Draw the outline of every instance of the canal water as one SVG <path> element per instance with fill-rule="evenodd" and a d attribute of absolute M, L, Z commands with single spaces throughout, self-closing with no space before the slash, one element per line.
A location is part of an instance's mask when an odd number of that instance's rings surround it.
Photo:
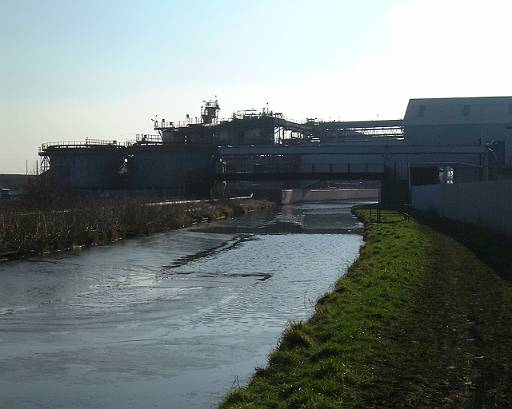
<path fill-rule="evenodd" d="M 350 213 L 353 202 L 297 204 L 266 213 L 255 213 L 236 219 L 216 222 L 86 250 L 80 253 L 0 264 L 0 408 L 164 408 L 169 409 L 214 408 L 229 390 L 246 384 L 255 367 L 265 366 L 269 354 L 275 347 L 287 322 L 307 319 L 312 313 L 316 299 L 331 288 L 336 280 L 357 257 L 362 241 L 360 224 Z"/>

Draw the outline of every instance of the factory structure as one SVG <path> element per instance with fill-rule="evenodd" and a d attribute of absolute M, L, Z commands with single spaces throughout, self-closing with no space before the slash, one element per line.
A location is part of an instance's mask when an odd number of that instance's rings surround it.
<path fill-rule="evenodd" d="M 238 111 L 227 119 L 219 119 L 220 106 L 217 100 L 206 101 L 198 118 L 187 117 L 183 122 L 171 122 L 164 119 L 154 120 L 155 135 L 137 135 L 135 141 L 124 143 L 113 141 L 88 139 L 80 142 L 44 143 L 40 149 L 42 171 L 53 176 L 77 191 L 134 194 L 156 194 L 175 197 L 196 196 L 208 197 L 213 194 L 224 194 L 226 190 L 258 192 L 310 186 L 319 181 L 335 183 L 379 183 L 385 200 L 391 202 L 405 202 L 412 185 L 473 182 L 507 177 L 512 174 L 512 97 L 484 97 L 479 98 L 439 98 L 410 100 L 403 119 L 367 121 L 321 121 L 314 119 L 291 121 L 282 114 L 267 109 Z"/>

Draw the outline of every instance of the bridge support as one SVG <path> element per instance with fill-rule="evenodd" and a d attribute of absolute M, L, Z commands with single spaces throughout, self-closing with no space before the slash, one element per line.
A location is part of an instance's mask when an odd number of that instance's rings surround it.
<path fill-rule="evenodd" d="M 384 179 L 381 183 L 381 189 L 380 202 L 383 204 L 402 204 L 409 203 L 410 199 L 409 185 L 407 180 L 401 180 L 389 177 Z"/>

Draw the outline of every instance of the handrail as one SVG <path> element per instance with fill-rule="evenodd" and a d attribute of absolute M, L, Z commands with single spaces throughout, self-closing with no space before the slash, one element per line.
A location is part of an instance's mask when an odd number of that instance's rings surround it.
<path fill-rule="evenodd" d="M 308 121 L 296 121 L 288 119 L 281 113 L 265 112 L 261 112 L 247 113 L 250 111 L 241 111 L 233 114 L 231 117 L 223 118 L 214 118 L 212 123 L 205 123 L 201 117 L 196 117 L 181 121 L 176 121 L 154 120 L 154 129 L 173 128 L 183 128 L 192 125 L 202 125 L 206 126 L 217 125 L 235 120 L 240 120 L 248 118 L 272 118 L 291 121 L 301 125 L 306 123 Z"/>
<path fill-rule="evenodd" d="M 136 142 L 143 143 L 161 143 L 162 139 L 160 135 L 158 134 L 136 134 Z"/>
<path fill-rule="evenodd" d="M 119 143 L 115 140 L 105 140 L 86 138 L 85 141 L 71 141 L 51 142 L 43 143 L 39 149 L 39 153 L 47 150 L 50 148 L 82 148 L 104 146 L 110 146 L 118 148 L 124 146 L 123 144 Z"/>

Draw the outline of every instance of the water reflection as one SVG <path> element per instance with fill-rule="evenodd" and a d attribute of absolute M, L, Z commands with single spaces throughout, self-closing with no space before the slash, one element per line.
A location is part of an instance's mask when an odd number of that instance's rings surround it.
<path fill-rule="evenodd" d="M 317 297 L 327 290 L 355 258 L 362 240 L 360 235 L 342 233 L 358 231 L 361 227 L 350 213 L 351 203 L 288 205 L 277 212 L 252 214 L 245 217 L 128 241 L 114 245 L 86 250 L 78 256 L 66 255 L 49 259 L 0 264 L 1 285 L 0 293 L 0 407 L 95 408 L 197 408 L 214 407 L 236 378 L 245 383 L 255 366 L 263 366 L 287 321 L 307 318 Z"/>

